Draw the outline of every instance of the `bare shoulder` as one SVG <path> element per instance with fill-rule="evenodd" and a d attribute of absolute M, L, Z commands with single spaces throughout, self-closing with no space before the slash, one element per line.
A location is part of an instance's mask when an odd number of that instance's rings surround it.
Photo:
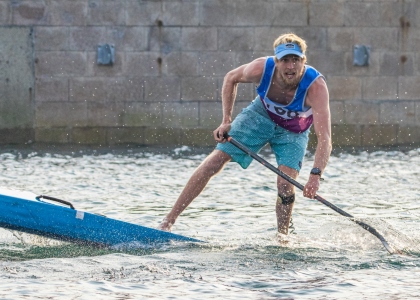
<path fill-rule="evenodd" d="M 260 57 L 246 64 L 242 65 L 228 73 L 227 76 L 235 82 L 238 83 L 240 82 L 245 83 L 257 83 L 260 81 L 265 65 L 266 57 Z"/>
<path fill-rule="evenodd" d="M 308 91 L 306 102 L 306 104 L 312 107 L 315 106 L 321 106 L 328 105 L 329 99 L 329 95 L 327 85 L 324 79 L 325 78 L 319 77 L 310 87 Z"/>
<path fill-rule="evenodd" d="M 245 73 L 247 73 L 252 76 L 253 75 L 259 77 L 261 77 L 262 74 L 265 66 L 266 58 L 267 57 L 260 57 L 247 64 L 244 70 Z"/>

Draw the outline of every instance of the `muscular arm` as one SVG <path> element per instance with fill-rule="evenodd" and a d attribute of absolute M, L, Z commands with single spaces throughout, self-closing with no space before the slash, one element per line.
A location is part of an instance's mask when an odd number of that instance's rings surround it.
<path fill-rule="evenodd" d="M 265 63 L 266 58 L 262 57 L 255 60 L 230 71 L 225 75 L 222 88 L 222 95 L 223 117 L 221 125 L 213 132 L 215 140 L 219 142 L 223 142 L 223 132 L 229 132 L 232 119 L 233 108 L 237 93 L 237 88 L 239 83 L 259 83 L 261 78 Z"/>
<path fill-rule="evenodd" d="M 325 169 L 329 159 L 332 148 L 331 139 L 331 121 L 329 105 L 329 96 L 327 87 L 325 82 L 322 78 L 318 78 L 316 82 L 309 89 L 306 102 L 307 105 L 312 107 L 314 129 L 317 139 L 317 145 L 315 154 L 313 167 L 319 168 L 323 171 Z M 304 197 L 314 198 L 319 186 L 320 177 L 317 175 L 310 175 L 308 182 L 305 186 L 304 191 Z"/>

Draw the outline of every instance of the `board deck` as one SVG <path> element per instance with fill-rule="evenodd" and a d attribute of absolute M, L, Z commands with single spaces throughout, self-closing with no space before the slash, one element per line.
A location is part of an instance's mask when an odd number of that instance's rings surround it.
<path fill-rule="evenodd" d="M 46 201 L 33 193 L 0 189 L 0 227 L 48 237 L 61 240 L 85 244 L 94 244 L 108 246 L 112 246 L 122 244 L 139 243 L 143 244 L 166 243 L 171 241 L 200 242 L 200 240 L 168 232 L 130 223 L 83 211 Z"/>

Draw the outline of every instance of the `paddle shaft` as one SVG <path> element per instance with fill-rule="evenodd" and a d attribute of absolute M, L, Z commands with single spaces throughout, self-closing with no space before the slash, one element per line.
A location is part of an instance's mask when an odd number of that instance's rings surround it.
<path fill-rule="evenodd" d="M 251 150 L 225 133 L 224 138 L 233 145 L 252 157 L 254 159 L 284 179 L 298 188 L 303 191 L 304 186 L 271 164 Z M 376 229 L 365 223 L 361 221 L 356 219 L 351 215 L 339 208 L 334 205 L 318 195 L 315 195 L 315 199 L 334 210 L 338 213 L 348 218 L 363 228 L 368 231 L 379 239 L 390 254 L 394 254 L 394 250 L 383 237 L 382 235 L 378 233 Z"/>

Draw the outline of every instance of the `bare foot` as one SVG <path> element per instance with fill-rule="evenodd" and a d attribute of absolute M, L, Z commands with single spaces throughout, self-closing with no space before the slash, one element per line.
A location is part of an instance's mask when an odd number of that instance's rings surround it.
<path fill-rule="evenodd" d="M 278 232 L 276 235 L 277 241 L 282 245 L 287 245 L 290 241 L 290 237 L 288 235 Z"/>
<path fill-rule="evenodd" d="M 164 218 L 161 223 L 157 228 L 158 229 L 163 231 L 167 231 L 170 232 L 173 225 L 173 223 L 172 223 L 166 218 Z"/>

